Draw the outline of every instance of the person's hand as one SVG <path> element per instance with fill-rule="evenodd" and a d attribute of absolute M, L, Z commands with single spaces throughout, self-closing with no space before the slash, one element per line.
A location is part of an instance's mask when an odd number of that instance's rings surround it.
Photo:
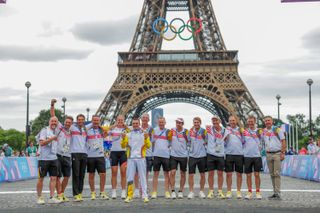
<path fill-rule="evenodd" d="M 126 134 L 124 133 L 122 133 L 121 136 L 123 138 L 125 138 Z"/>
<path fill-rule="evenodd" d="M 280 155 L 280 159 L 282 162 L 285 158 L 285 153 L 281 153 Z"/>
<path fill-rule="evenodd" d="M 145 132 L 144 134 L 144 138 L 147 139 L 149 137 L 148 133 Z"/>
<path fill-rule="evenodd" d="M 50 139 L 51 142 L 55 140 L 57 140 L 58 137 L 56 136 L 52 136 Z"/>
<path fill-rule="evenodd" d="M 58 101 L 56 99 L 52 99 L 51 101 L 51 105 L 53 105 Z"/>

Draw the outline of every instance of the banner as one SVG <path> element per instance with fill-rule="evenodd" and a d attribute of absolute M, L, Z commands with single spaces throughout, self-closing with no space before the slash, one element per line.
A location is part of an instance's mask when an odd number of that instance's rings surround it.
<path fill-rule="evenodd" d="M 38 161 L 36 157 L 0 157 L 0 183 L 3 182 L 12 182 L 22 180 L 37 178 L 38 176 Z M 110 167 L 110 162 L 108 158 L 106 158 L 106 168 L 109 169 Z"/>
<path fill-rule="evenodd" d="M 320 155 L 288 155 L 286 157 L 282 163 L 282 168 L 281 175 L 293 177 L 307 180 L 320 182 Z M 265 173 L 269 173 L 269 170 L 267 164 L 266 157 L 263 157 L 263 168 Z"/>

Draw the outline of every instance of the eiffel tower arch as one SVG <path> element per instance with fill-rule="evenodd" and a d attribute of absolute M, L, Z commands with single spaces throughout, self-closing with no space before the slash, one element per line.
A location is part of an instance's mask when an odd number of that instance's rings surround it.
<path fill-rule="evenodd" d="M 189 103 L 199 106 L 220 117 L 225 125 L 230 115 L 236 116 L 242 124 L 246 122 L 246 117 L 250 114 L 255 115 L 261 123 L 263 115 L 238 73 L 238 52 L 227 50 L 220 31 L 210 0 L 145 0 L 129 52 L 119 52 L 118 66 L 119 70 L 117 78 L 100 106 L 97 113 L 105 123 L 113 123 L 119 114 L 126 115 L 126 122 L 130 123 L 133 116 L 139 116 L 143 113 L 162 105 L 170 103 Z M 153 31 L 153 23 L 160 17 L 164 19 L 169 11 L 187 11 L 190 17 L 201 19 L 204 24 L 201 31 L 193 37 L 194 50 L 162 50 L 163 37 Z M 196 29 L 196 23 L 189 23 Z"/>

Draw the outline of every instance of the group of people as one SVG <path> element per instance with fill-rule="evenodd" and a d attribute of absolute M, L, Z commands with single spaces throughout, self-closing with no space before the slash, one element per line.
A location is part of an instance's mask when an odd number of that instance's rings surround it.
<path fill-rule="evenodd" d="M 201 127 L 201 118 L 197 117 L 193 118 L 193 127 L 189 129 L 184 128 L 184 118 L 176 118 L 176 128 L 166 128 L 166 121 L 164 117 L 159 117 L 157 128 L 152 128 L 149 124 L 149 114 L 144 114 L 139 118 L 133 118 L 131 127 L 126 126 L 124 122 L 124 116 L 118 116 L 115 125 L 107 127 L 100 125 L 100 117 L 94 115 L 90 124 L 85 126 L 85 115 L 79 114 L 74 123 L 72 117 L 66 116 L 63 126 L 54 115 L 54 105 L 57 101 L 53 99 L 51 103 L 51 118 L 48 126 L 41 131 L 39 146 L 39 177 L 37 186 L 38 204 L 45 204 L 42 192 L 44 178 L 49 172 L 50 180 L 50 196 L 49 203 L 57 203 L 69 201 L 64 193 L 72 170 L 72 184 L 74 201 L 78 202 L 83 201 L 82 195 L 85 175 L 87 169 L 92 201 L 96 199 L 95 184 L 95 172 L 97 171 L 100 177 L 100 199 L 110 199 L 105 191 L 106 171 L 103 142 L 107 136 L 112 142 L 110 157 L 111 169 L 112 199 L 117 199 L 117 181 L 118 171 L 120 171 L 121 181 L 121 198 L 130 203 L 134 197 L 142 197 L 144 202 L 149 202 L 149 192 L 152 199 L 157 199 L 158 180 L 161 167 L 164 175 L 165 199 L 183 198 L 185 185 L 188 176 L 189 192 L 186 198 L 191 199 L 195 198 L 194 177 L 198 170 L 200 177 L 200 189 L 197 195 L 201 198 L 214 198 L 214 175 L 216 170 L 218 182 L 217 197 L 223 199 L 232 197 L 232 174 L 236 171 L 237 183 L 236 197 L 241 200 L 242 174 L 246 173 L 248 191 L 244 199 L 262 199 L 260 188 L 260 172 L 262 168 L 261 149 L 265 150 L 274 192 L 270 199 L 280 199 L 280 181 L 281 161 L 285 158 L 286 144 L 284 132 L 279 128 L 273 126 L 273 119 L 269 116 L 264 117 L 265 129 L 258 129 L 256 118 L 252 116 L 247 117 L 247 128 L 240 128 L 234 115 L 229 117 L 229 127 L 223 127 L 219 116 L 213 116 L 211 125 Z M 180 169 L 180 185 L 177 193 L 175 181 L 177 169 Z M 224 172 L 226 176 L 226 195 L 222 190 L 224 179 Z M 209 186 L 209 191 L 207 195 L 204 193 L 206 178 Z M 152 188 L 147 181 L 153 170 Z M 253 191 L 252 176 L 255 176 L 255 195 Z M 56 189 L 58 197 L 53 197 Z"/>
<path fill-rule="evenodd" d="M 17 151 L 13 150 L 6 142 L 0 149 L 0 157 L 35 157 L 39 154 L 37 154 L 37 149 L 34 145 L 32 141 L 31 142 L 30 140 L 29 145 L 26 150 L 27 151 L 21 150 L 22 151 Z"/>

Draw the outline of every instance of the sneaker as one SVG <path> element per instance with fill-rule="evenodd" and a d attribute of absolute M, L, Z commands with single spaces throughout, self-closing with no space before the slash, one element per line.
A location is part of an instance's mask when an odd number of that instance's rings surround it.
<path fill-rule="evenodd" d="M 122 190 L 121 195 L 121 199 L 126 199 L 126 190 Z"/>
<path fill-rule="evenodd" d="M 70 200 L 63 194 L 65 193 L 62 193 L 63 201 L 64 202 L 69 202 Z"/>
<path fill-rule="evenodd" d="M 224 195 L 222 190 L 219 190 L 218 193 L 218 198 L 223 199 L 227 198 L 224 196 L 226 195 Z"/>
<path fill-rule="evenodd" d="M 80 195 L 75 195 L 74 198 L 74 202 L 81 202 L 81 198 Z"/>
<path fill-rule="evenodd" d="M 203 191 L 200 191 L 199 194 L 199 198 L 203 199 L 207 198 L 206 197 Z"/>
<path fill-rule="evenodd" d="M 117 193 L 115 189 L 112 190 L 112 196 L 111 194 L 112 199 L 116 199 L 117 197 Z"/>
<path fill-rule="evenodd" d="M 214 197 L 214 190 L 209 190 L 207 197 L 209 199 L 215 198 Z"/>
<path fill-rule="evenodd" d="M 232 197 L 232 192 L 231 191 L 227 191 L 226 196 L 227 199 L 231 199 Z"/>
<path fill-rule="evenodd" d="M 133 197 L 136 198 L 140 198 L 140 190 L 139 189 L 135 189 L 134 192 L 134 193 Z"/>
<path fill-rule="evenodd" d="M 274 194 L 270 196 L 269 195 L 268 199 L 274 199 L 276 196 L 276 194 Z"/>
<path fill-rule="evenodd" d="M 251 200 L 252 198 L 252 192 L 248 192 L 246 196 L 245 197 L 246 200 Z"/>
<path fill-rule="evenodd" d="M 152 192 L 151 199 L 156 199 L 157 197 L 157 192 Z"/>
<path fill-rule="evenodd" d="M 150 202 L 149 201 L 148 197 L 147 197 L 145 198 L 144 198 L 143 202 L 146 203 Z"/>
<path fill-rule="evenodd" d="M 83 196 L 82 198 L 82 193 L 79 194 L 80 201 L 84 201 Z"/>
<path fill-rule="evenodd" d="M 178 193 L 178 197 L 179 199 L 183 199 L 183 195 L 184 197 L 183 192 L 179 191 Z"/>
<path fill-rule="evenodd" d="M 41 195 L 39 198 L 38 196 L 37 204 L 41 205 L 45 204 L 45 201 L 43 197 Z"/>
<path fill-rule="evenodd" d="M 281 200 L 281 198 L 279 194 L 275 194 L 275 197 L 272 199 L 277 200 Z"/>
<path fill-rule="evenodd" d="M 62 194 L 59 195 L 55 198 L 59 200 L 62 202 L 64 202 Z"/>
<path fill-rule="evenodd" d="M 132 197 L 129 197 L 129 196 L 124 200 L 127 204 L 128 203 L 132 202 Z"/>
<path fill-rule="evenodd" d="M 62 202 L 58 199 L 54 197 L 53 197 L 49 199 L 48 202 L 50 204 L 58 204 Z"/>
<path fill-rule="evenodd" d="M 96 192 L 91 192 L 91 200 L 95 200 L 96 198 Z"/>
<path fill-rule="evenodd" d="M 171 194 L 171 198 L 174 199 L 178 198 L 177 197 L 176 192 L 174 190 Z"/>
<path fill-rule="evenodd" d="M 242 199 L 242 196 L 241 191 L 237 191 L 237 199 Z"/>
<path fill-rule="evenodd" d="M 194 193 L 193 192 L 189 192 L 188 197 L 188 199 L 193 199 L 194 197 Z"/>
<path fill-rule="evenodd" d="M 165 192 L 165 197 L 166 199 L 170 199 L 171 197 L 170 192 L 168 191 Z"/>
<path fill-rule="evenodd" d="M 262 196 L 260 192 L 256 192 L 256 199 L 261 200 L 262 198 Z"/>
<path fill-rule="evenodd" d="M 106 192 L 100 192 L 100 199 L 108 200 L 109 198 Z"/>

